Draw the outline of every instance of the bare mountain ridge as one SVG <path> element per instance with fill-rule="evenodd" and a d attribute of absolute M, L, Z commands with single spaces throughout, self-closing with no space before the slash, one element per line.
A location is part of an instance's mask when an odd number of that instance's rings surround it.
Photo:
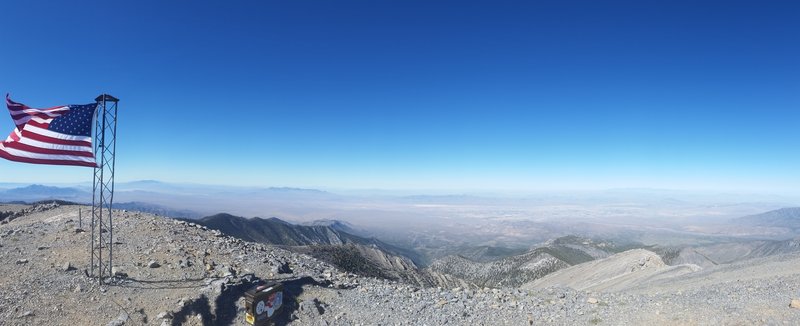
<path fill-rule="evenodd" d="M 534 248 L 522 254 L 515 255 L 496 260 L 481 262 L 471 260 L 461 255 L 451 255 L 436 260 L 428 267 L 431 271 L 454 276 L 475 284 L 479 286 L 494 287 L 503 287 L 507 286 L 516 287 L 554 272 L 558 270 L 612 255 L 619 247 L 610 242 L 599 241 L 575 236 L 568 236 L 548 241 L 540 247 Z"/>
<path fill-rule="evenodd" d="M 732 222 L 737 224 L 753 226 L 788 228 L 795 232 L 800 231 L 800 207 L 787 207 L 759 214 L 741 217 L 733 219 Z"/>
<path fill-rule="evenodd" d="M 693 278 L 696 282 L 704 275 L 714 275 L 723 280 L 729 279 L 754 278 L 752 274 L 743 271 L 742 267 L 752 270 L 756 270 L 755 264 L 760 261 L 771 262 L 781 262 L 800 256 L 800 239 L 792 239 L 783 241 L 748 241 L 718 244 L 700 247 L 688 247 L 681 250 L 677 256 L 672 257 L 668 264 L 662 259 L 666 250 L 659 248 L 662 253 L 658 254 L 652 251 L 644 249 L 629 250 L 604 258 L 565 268 L 523 285 L 522 288 L 532 289 L 559 286 L 565 286 L 581 291 L 601 291 L 612 292 L 647 289 L 651 285 L 658 284 L 668 288 L 672 284 L 679 283 L 685 288 L 691 287 L 682 279 Z M 774 276 L 782 273 L 771 272 L 764 274 Z M 704 278 L 702 282 L 709 283 L 710 278 Z M 795 272 L 795 268 L 785 270 Z"/>
<path fill-rule="evenodd" d="M 304 253 L 342 269 L 360 276 L 373 277 L 401 282 L 421 287 L 468 288 L 477 288 L 476 285 L 455 276 L 426 269 L 419 268 L 414 262 L 403 256 L 389 254 L 377 247 L 349 243 L 341 245 L 319 245 L 292 247 L 287 249 L 300 253 Z"/>
<path fill-rule="evenodd" d="M 482 263 L 478 263 L 459 256 L 449 256 L 436 260 L 428 268 L 432 271 L 454 276 L 471 282 L 481 287 L 514 287 L 524 283 L 529 280 L 535 279 L 556 271 L 570 266 L 570 265 L 552 256 L 543 249 L 537 249 L 525 254 L 509 257 L 500 260 Z"/>
<path fill-rule="evenodd" d="M 386 243 L 374 238 L 369 238 L 356 235 L 343 231 L 345 229 L 353 230 L 344 223 L 322 223 L 315 225 L 303 225 L 293 224 L 275 217 L 266 219 L 258 218 L 246 218 L 222 213 L 191 221 L 220 231 L 226 234 L 248 241 L 288 246 L 327 245 L 356 244 L 376 247 L 390 254 L 407 257 L 416 263 L 420 259 L 418 253 Z"/>
<path fill-rule="evenodd" d="M 312 226 L 326 226 L 336 230 L 340 231 L 354 235 L 362 236 L 366 233 L 363 231 L 357 230 L 353 225 L 347 222 L 339 220 L 331 219 L 322 219 L 320 220 L 316 220 L 309 222 L 302 223 L 301 225 Z"/>
<path fill-rule="evenodd" d="M 544 288 L 556 286 L 565 286 L 582 291 L 620 291 L 633 286 L 638 286 L 654 280 L 675 277 L 698 271 L 702 268 L 695 265 L 688 265 L 668 266 L 656 253 L 643 249 L 633 249 L 604 258 L 569 267 L 552 273 L 534 281 L 524 284 L 521 288 Z"/>
<path fill-rule="evenodd" d="M 252 219 L 221 213 L 215 215 L 202 218 L 193 222 L 218 230 L 226 234 L 248 241 L 290 246 L 312 245 L 319 244 L 345 244 L 348 240 L 348 236 L 326 226 L 301 226 L 292 224 L 274 217 L 266 219 L 256 218 Z"/>
<path fill-rule="evenodd" d="M 239 217 L 228 214 L 219 214 L 196 220 L 187 220 L 244 240 L 277 245 L 299 253 L 304 253 L 358 275 L 402 281 L 419 286 L 468 287 L 472 285 L 457 278 L 432 271 L 421 270 L 412 258 L 419 257 L 415 252 L 388 244 L 374 238 L 367 238 L 347 233 L 342 230 L 355 230 L 348 224 L 333 220 L 328 220 L 302 225 L 293 224 L 274 217 L 268 219 Z"/>
<path fill-rule="evenodd" d="M 473 247 L 458 249 L 456 255 L 475 262 L 489 262 L 512 256 L 523 254 L 529 250 L 525 249 L 510 248 L 494 246 L 477 246 Z"/>
<path fill-rule="evenodd" d="M 730 242 L 720 243 L 703 246 L 693 246 L 681 248 L 675 256 L 665 260 L 668 263 L 672 265 L 683 264 L 694 264 L 704 267 L 733 263 L 745 260 L 765 257 L 775 255 L 800 252 L 800 238 L 796 238 L 785 240 L 757 240 Z"/>

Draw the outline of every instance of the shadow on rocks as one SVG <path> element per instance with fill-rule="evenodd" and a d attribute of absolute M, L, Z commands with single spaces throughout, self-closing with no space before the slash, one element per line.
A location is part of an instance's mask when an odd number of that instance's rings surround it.
<path fill-rule="evenodd" d="M 204 295 L 197 299 L 185 306 L 179 311 L 173 314 L 173 318 L 170 325 L 182 325 L 187 321 L 189 317 L 198 314 L 200 315 L 203 325 L 212 325 L 213 318 L 208 298 Z"/>
<path fill-rule="evenodd" d="M 215 308 L 213 312 L 208 297 L 203 295 L 182 307 L 179 311 L 172 313 L 171 325 L 181 325 L 185 323 L 193 316 L 200 315 L 203 325 L 230 325 L 236 323 L 237 317 L 241 318 L 240 322 L 243 323 L 244 314 L 243 307 L 236 305 L 250 288 L 266 283 L 265 281 L 251 274 L 245 274 L 234 284 L 224 284 L 220 294 L 215 301 Z M 330 282 L 318 282 L 311 277 L 306 276 L 301 278 L 286 280 L 274 280 L 281 282 L 284 289 L 283 306 L 280 313 L 274 320 L 274 325 L 286 325 L 291 319 L 294 312 L 298 310 L 299 306 L 297 298 L 303 293 L 303 286 L 310 285 L 327 287 Z M 141 287 L 150 289 L 159 288 L 182 288 L 191 286 L 176 284 L 180 281 L 135 281 L 141 283 L 157 284 L 157 286 Z M 325 311 L 318 307 L 320 315 Z"/>
<path fill-rule="evenodd" d="M 148 280 L 141 280 L 129 277 L 120 278 L 116 285 L 122 287 L 144 289 L 174 289 L 193 288 L 197 288 L 199 283 L 205 281 L 207 278 L 198 278 L 174 280 L 156 280 L 152 281 Z"/>
<path fill-rule="evenodd" d="M 327 287 L 331 282 L 319 282 L 310 277 L 306 276 L 301 278 L 282 282 L 284 289 L 284 305 L 280 314 L 275 319 L 275 325 L 286 325 L 291 320 L 291 316 L 297 311 L 299 307 L 298 298 L 303 291 L 303 286 L 309 285 Z M 320 309 L 320 313 L 321 315 L 324 311 Z"/>

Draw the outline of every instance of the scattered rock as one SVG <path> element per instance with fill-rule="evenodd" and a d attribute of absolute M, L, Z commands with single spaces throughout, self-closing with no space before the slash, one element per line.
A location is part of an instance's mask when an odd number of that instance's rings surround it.
<path fill-rule="evenodd" d="M 157 320 L 173 319 L 173 315 L 172 312 L 168 311 L 166 311 L 159 313 L 156 317 Z"/>
<path fill-rule="evenodd" d="M 272 270 L 271 268 L 272 273 L 277 274 L 291 274 L 292 272 L 291 268 L 289 267 L 288 263 L 284 262 L 271 262 L 272 266 Z"/>
<path fill-rule="evenodd" d="M 323 314 L 325 310 L 322 303 L 316 298 L 315 299 L 302 301 L 299 305 L 299 310 L 305 315 L 309 317 L 317 317 Z"/>
<path fill-rule="evenodd" d="M 179 261 L 179 265 L 181 268 L 185 268 L 190 267 L 194 265 L 191 261 L 191 258 L 189 257 L 185 257 L 185 258 Z"/>
<path fill-rule="evenodd" d="M 188 305 L 190 305 L 192 302 L 192 300 L 188 298 L 182 298 L 178 303 L 178 308 L 181 309 Z"/>
<path fill-rule="evenodd" d="M 118 266 L 114 266 L 113 268 L 112 266 L 112 275 L 116 277 L 126 278 L 128 275 L 122 268 Z"/>
<path fill-rule="evenodd" d="M 124 312 L 122 312 L 117 318 L 109 322 L 106 326 L 121 326 L 125 324 L 125 323 L 129 318 L 128 314 Z"/>
<path fill-rule="evenodd" d="M 790 303 L 789 307 L 793 308 L 800 309 L 800 299 L 792 299 Z"/>
<path fill-rule="evenodd" d="M 153 260 L 152 260 L 148 262 L 147 267 L 152 268 L 157 268 L 161 266 L 157 261 Z"/>
<path fill-rule="evenodd" d="M 597 304 L 599 302 L 598 299 L 591 297 L 587 299 L 587 303 L 592 304 Z"/>
<path fill-rule="evenodd" d="M 28 263 L 28 259 L 18 259 L 16 262 L 16 264 L 24 264 Z"/>
<path fill-rule="evenodd" d="M 62 271 L 71 271 L 77 269 L 70 263 L 72 262 L 65 262 L 62 266 Z"/>
<path fill-rule="evenodd" d="M 26 311 L 17 317 L 20 317 L 18 318 L 31 317 L 36 315 L 31 311 Z"/>

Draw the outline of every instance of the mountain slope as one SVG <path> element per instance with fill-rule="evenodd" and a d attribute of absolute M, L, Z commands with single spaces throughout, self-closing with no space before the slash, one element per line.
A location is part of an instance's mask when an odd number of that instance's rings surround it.
<path fill-rule="evenodd" d="M 739 261 L 776 255 L 796 252 L 800 252 L 800 238 L 785 240 L 758 240 L 731 242 L 702 246 L 694 246 L 681 249 L 677 257 L 668 262 L 673 265 L 678 264 L 695 264 L 704 267 L 733 263 Z"/>
<path fill-rule="evenodd" d="M 707 267 L 696 272 L 675 277 L 664 278 L 647 283 L 638 284 L 627 289 L 626 292 L 633 293 L 650 293 L 658 291 L 676 292 L 729 284 L 735 284 L 735 288 L 744 288 L 750 292 L 755 291 L 757 287 L 762 287 L 765 280 L 777 280 L 777 287 L 786 287 L 780 284 L 790 279 L 800 279 L 800 251 L 744 260 L 728 264 Z M 761 285 L 749 288 L 741 285 L 755 281 Z M 768 293 L 773 290 L 759 289 Z"/>
<path fill-rule="evenodd" d="M 309 226 L 325 226 L 335 230 L 347 233 L 353 235 L 361 235 L 362 231 L 357 230 L 354 226 L 347 222 L 338 220 L 330 219 L 323 219 L 304 223 L 300 225 Z"/>
<path fill-rule="evenodd" d="M 436 272 L 454 276 L 471 282 L 482 287 L 492 287 L 517 286 L 529 280 L 536 279 L 560 269 L 571 266 L 565 262 L 556 258 L 544 249 L 539 248 L 524 254 L 510 257 L 495 261 L 483 263 L 475 262 L 460 256 L 448 256 L 433 262 L 427 269 Z"/>
<path fill-rule="evenodd" d="M 419 268 L 414 262 L 405 257 L 389 254 L 376 247 L 350 243 L 342 245 L 318 245 L 287 248 L 293 251 L 306 254 L 360 276 L 371 277 L 393 280 L 422 287 L 467 288 L 477 286 L 454 276 Z"/>
<path fill-rule="evenodd" d="M 787 208 L 783 208 L 759 214 L 735 218 L 730 221 L 735 225 L 758 228 L 783 230 L 796 234 L 800 234 L 800 207 L 791 207 Z"/>
<path fill-rule="evenodd" d="M 475 262 L 488 262 L 516 255 L 524 254 L 528 249 L 516 249 L 492 246 L 477 246 L 475 247 L 469 247 L 457 250 L 457 255 Z"/>
<path fill-rule="evenodd" d="M 800 207 L 787 207 L 758 214 L 739 217 L 727 220 L 727 222 L 707 228 L 710 233 L 722 235 L 730 235 L 749 238 L 760 239 L 782 240 L 791 237 L 796 237 L 800 236 Z M 702 231 L 703 227 L 697 228 Z"/>
<path fill-rule="evenodd" d="M 582 291 L 618 291 L 633 286 L 637 286 L 657 279 L 673 277 L 698 271 L 700 267 L 693 265 L 667 266 L 658 255 L 650 251 L 642 249 L 633 249 L 605 258 L 581 264 L 560 270 L 522 286 L 524 288 L 543 288 L 555 286 L 565 286 Z"/>
<path fill-rule="evenodd" d="M 326 226 L 310 226 L 294 225 L 276 218 L 263 219 L 255 218 L 250 219 L 221 213 L 194 221 L 194 222 L 244 240 L 248 241 L 291 246 L 322 244 L 342 244 L 348 241 L 349 236 Z"/>
<path fill-rule="evenodd" d="M 549 241 L 540 247 L 528 251 L 522 254 L 515 255 L 492 261 L 482 262 L 475 261 L 461 255 L 451 255 L 436 260 L 427 268 L 432 271 L 455 276 L 480 286 L 493 287 L 516 286 L 526 283 L 567 267 L 610 256 L 616 248 L 611 242 L 601 242 L 574 236 L 568 236 Z"/>
<path fill-rule="evenodd" d="M 264 219 L 258 218 L 249 219 L 228 214 L 216 214 L 193 222 L 244 240 L 283 246 L 292 251 L 308 254 L 319 259 L 335 265 L 349 272 L 364 276 L 376 277 L 402 281 L 419 286 L 471 286 L 468 282 L 446 275 L 420 270 L 413 258 L 420 258 L 415 252 L 394 246 L 373 238 L 365 238 L 342 231 L 354 229 L 348 225 L 337 221 L 327 221 L 315 223 L 311 225 L 297 225 L 275 218 Z"/>
<path fill-rule="evenodd" d="M 417 264 L 421 259 L 416 252 L 385 243 L 374 238 L 367 238 L 351 234 L 340 230 L 340 224 L 297 225 L 273 217 L 268 219 L 256 218 L 246 218 L 222 213 L 216 215 L 205 217 L 201 219 L 190 221 L 222 232 L 229 235 L 248 241 L 288 246 L 325 245 L 358 244 L 376 247 L 390 254 L 407 257 Z"/>

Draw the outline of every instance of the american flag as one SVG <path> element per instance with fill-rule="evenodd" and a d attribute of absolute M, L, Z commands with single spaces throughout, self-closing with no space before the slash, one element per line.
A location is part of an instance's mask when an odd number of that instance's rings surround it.
<path fill-rule="evenodd" d="M 96 167 L 91 135 L 93 119 L 97 104 L 59 106 L 46 109 L 35 109 L 13 101 L 7 95 L 6 100 L 9 111 L 16 127 L 4 142 L 0 142 L 0 157 L 8 160 L 27 163 L 54 165 L 67 165 Z"/>

